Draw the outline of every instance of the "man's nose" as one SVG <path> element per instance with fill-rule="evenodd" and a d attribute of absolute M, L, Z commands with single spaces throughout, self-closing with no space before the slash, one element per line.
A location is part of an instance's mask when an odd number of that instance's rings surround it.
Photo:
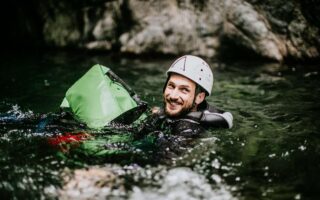
<path fill-rule="evenodd" d="M 169 97 L 172 99 L 178 99 L 179 95 L 179 91 L 176 89 L 172 90 L 171 91 Z"/>

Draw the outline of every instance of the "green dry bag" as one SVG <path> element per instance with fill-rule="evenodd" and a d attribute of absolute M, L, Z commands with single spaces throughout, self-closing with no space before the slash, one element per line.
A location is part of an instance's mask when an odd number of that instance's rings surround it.
<path fill-rule="evenodd" d="M 112 71 L 110 69 L 101 65 L 95 65 L 85 74 L 68 89 L 60 107 L 64 109 L 70 109 L 76 119 L 85 124 L 90 128 L 100 129 L 116 118 L 124 113 L 137 107 L 137 103 L 128 92 L 123 85 L 109 77 L 107 73 Z"/>

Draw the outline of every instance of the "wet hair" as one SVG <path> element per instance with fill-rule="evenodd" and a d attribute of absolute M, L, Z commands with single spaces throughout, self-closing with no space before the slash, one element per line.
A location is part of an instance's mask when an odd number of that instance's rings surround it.
<path fill-rule="evenodd" d="M 195 95 L 199 95 L 197 94 L 204 92 L 206 95 L 207 97 L 208 95 L 207 91 L 202 88 L 204 87 L 199 86 L 201 85 L 196 84 Z"/>

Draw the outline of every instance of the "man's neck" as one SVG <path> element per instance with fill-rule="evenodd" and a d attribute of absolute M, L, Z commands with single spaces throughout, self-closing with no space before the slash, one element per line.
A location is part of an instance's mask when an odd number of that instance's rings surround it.
<path fill-rule="evenodd" d="M 189 111 L 194 112 L 198 111 L 198 105 L 196 105 Z"/>

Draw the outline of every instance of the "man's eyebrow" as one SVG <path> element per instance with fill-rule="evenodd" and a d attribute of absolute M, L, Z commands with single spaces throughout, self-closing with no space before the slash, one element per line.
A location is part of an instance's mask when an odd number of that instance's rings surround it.
<path fill-rule="evenodd" d="M 172 85 L 182 88 L 190 89 L 192 87 L 189 85 L 183 85 L 185 84 L 180 85 L 176 85 L 174 81 L 168 81 L 167 85 L 171 84 Z"/>
<path fill-rule="evenodd" d="M 178 87 L 187 88 L 191 88 L 191 86 L 187 85 L 181 85 Z"/>

